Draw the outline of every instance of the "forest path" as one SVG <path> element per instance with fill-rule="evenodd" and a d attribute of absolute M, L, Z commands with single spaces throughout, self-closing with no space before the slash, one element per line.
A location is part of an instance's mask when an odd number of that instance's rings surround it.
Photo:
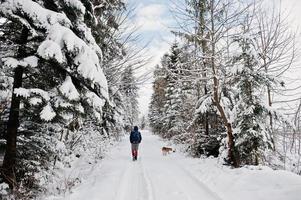
<path fill-rule="evenodd" d="M 63 199 L 78 200 L 82 200 L 86 199 L 93 200 L 177 200 L 221 200 L 216 194 L 208 189 L 204 184 L 185 168 L 185 163 L 179 163 L 179 156 L 184 156 L 179 153 L 173 153 L 166 156 L 162 156 L 161 149 L 164 144 L 158 137 L 153 135 L 148 131 L 141 131 L 143 139 L 139 149 L 139 156 L 138 160 L 134 162 L 131 160 L 130 145 L 127 137 L 122 139 L 119 145 L 109 153 L 99 166 L 95 167 L 94 171 L 86 179 L 81 185 L 74 189 L 73 193 L 67 196 Z"/>

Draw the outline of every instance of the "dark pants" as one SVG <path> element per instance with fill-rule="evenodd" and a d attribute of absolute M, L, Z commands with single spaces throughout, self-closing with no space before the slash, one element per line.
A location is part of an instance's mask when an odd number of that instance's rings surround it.
<path fill-rule="evenodd" d="M 138 154 L 139 143 L 137 144 L 131 143 L 132 155 L 132 156 L 137 158 Z"/>

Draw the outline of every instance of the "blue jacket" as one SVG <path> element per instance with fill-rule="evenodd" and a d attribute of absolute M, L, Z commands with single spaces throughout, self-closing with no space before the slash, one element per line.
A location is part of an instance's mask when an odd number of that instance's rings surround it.
<path fill-rule="evenodd" d="M 135 130 L 131 132 L 130 137 L 130 142 L 133 143 L 137 144 L 141 142 L 142 139 L 141 134 L 138 130 Z"/>

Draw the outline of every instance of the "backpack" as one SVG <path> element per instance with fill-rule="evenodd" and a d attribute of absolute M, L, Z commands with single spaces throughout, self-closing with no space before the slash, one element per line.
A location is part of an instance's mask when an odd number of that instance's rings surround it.
<path fill-rule="evenodd" d="M 139 143 L 140 141 L 140 133 L 137 131 L 132 131 L 130 137 L 130 142 L 133 143 Z"/>

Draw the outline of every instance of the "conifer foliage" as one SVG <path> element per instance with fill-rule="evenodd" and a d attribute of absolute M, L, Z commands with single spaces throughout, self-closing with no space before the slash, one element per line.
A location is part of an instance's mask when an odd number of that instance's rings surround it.
<path fill-rule="evenodd" d="M 137 101 L 138 95 L 138 89 L 135 78 L 134 73 L 134 72 L 131 66 L 130 66 L 126 68 L 122 74 L 121 81 L 121 93 L 123 94 L 124 100 L 123 104 L 125 109 L 125 115 L 126 119 L 125 120 L 126 126 L 132 127 L 135 123 L 136 125 L 138 121 L 139 112 L 138 107 L 138 99 Z"/>
<path fill-rule="evenodd" d="M 241 53 L 233 57 L 235 69 L 237 69 L 235 73 L 233 82 L 238 89 L 236 92 L 234 111 L 235 137 L 235 151 L 239 156 L 241 164 L 254 164 L 258 165 L 259 161 L 265 150 L 272 147 L 268 124 L 266 120 L 268 117 L 268 108 L 260 97 L 262 95 L 260 91 L 262 85 L 270 85 L 274 82 L 265 71 L 261 71 L 258 61 L 259 59 L 255 49 L 254 40 L 247 33 L 246 27 L 243 27 L 242 35 L 235 37 L 234 42 L 237 43 L 240 48 Z"/>
<path fill-rule="evenodd" d="M 25 191 L 30 188 L 41 190 L 41 186 L 35 178 L 35 174 L 47 171 L 51 165 L 56 166 L 58 162 L 68 165 L 64 157 L 68 155 L 73 155 L 76 151 L 78 156 L 88 148 L 96 148 L 99 153 L 102 142 L 113 136 L 118 138 L 123 125 L 119 117 L 126 114 L 120 109 L 127 109 L 120 106 L 115 92 L 116 88 L 112 83 L 111 75 L 114 71 L 115 76 L 120 77 L 122 73 L 113 70 L 111 61 L 121 59 L 125 53 L 119 38 L 112 33 L 118 32 L 120 23 L 117 19 L 119 12 L 125 9 L 125 4 L 118 0 L 103 1 L 89 0 L 49 0 L 45 1 L 23 0 L 3 0 L 0 4 L 0 14 L 1 18 L 0 31 L 1 49 L 0 56 L 2 65 L 0 78 L 1 102 L 6 102 L 5 107 L 1 108 L 1 129 L 6 140 L 4 161 L 1 170 L 1 180 L 9 184 L 11 189 L 18 189 L 21 184 Z M 131 90 L 133 112 L 137 112 L 137 87 L 132 79 Z M 133 69 L 127 68 L 128 73 L 125 77 L 133 78 Z M 92 140 L 100 142 L 98 146 L 93 146 Z M 93 132 L 83 132 L 84 126 Z M 127 93 L 120 94 L 127 98 Z M 116 90 L 123 90 L 123 87 Z"/>

